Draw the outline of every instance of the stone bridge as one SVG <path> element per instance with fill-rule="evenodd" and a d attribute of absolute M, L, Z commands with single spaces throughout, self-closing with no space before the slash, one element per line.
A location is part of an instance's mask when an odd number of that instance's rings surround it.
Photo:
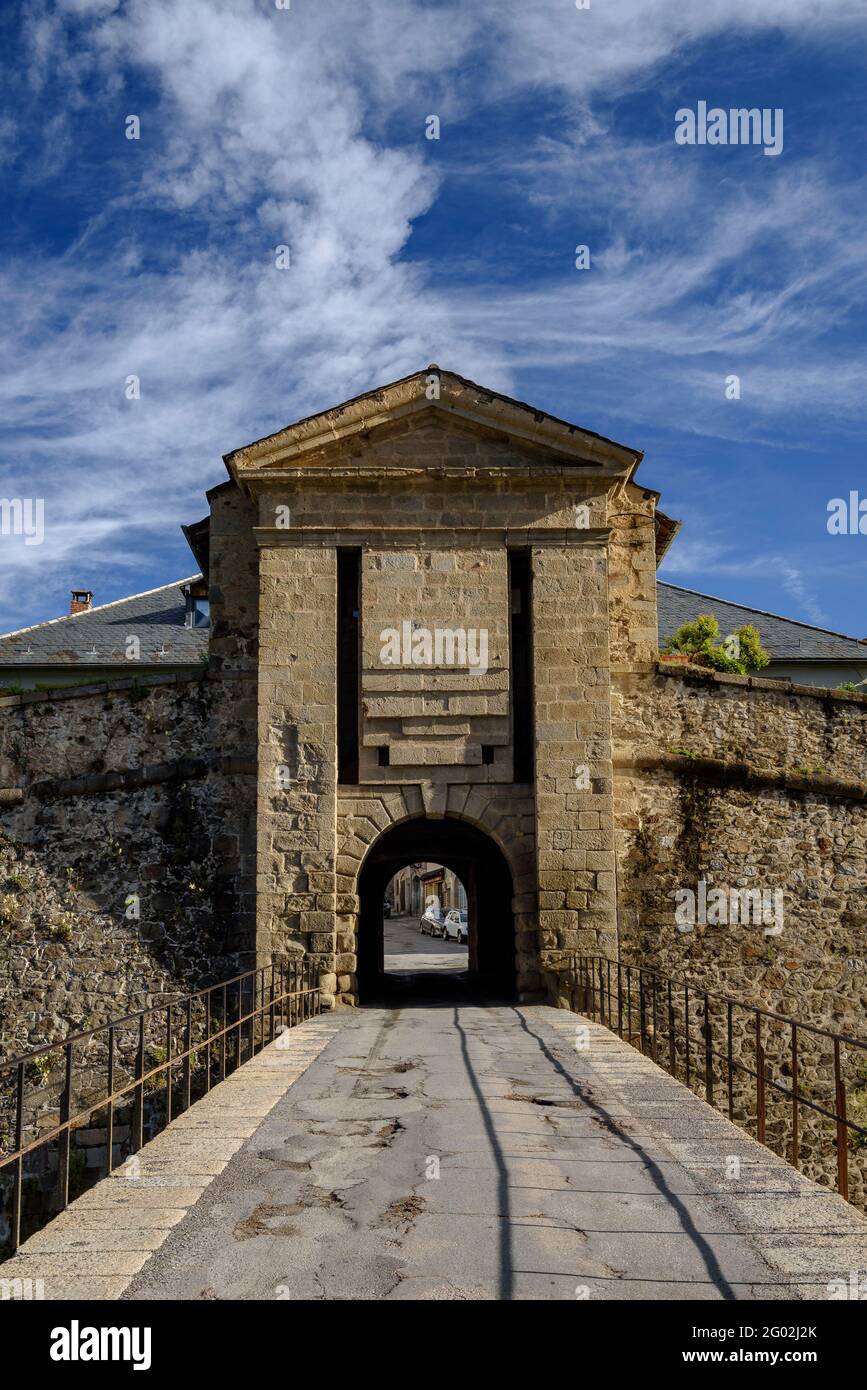
<path fill-rule="evenodd" d="M 41 1281 L 45 1299 L 440 1300 L 792 1300 L 848 1297 L 867 1266 L 867 1221 L 840 1197 L 799 1174 L 617 1036 L 591 1020 L 547 1005 L 415 1004 L 335 1010 L 286 1031 L 25 1244 L 0 1272 L 5 1280 Z"/>

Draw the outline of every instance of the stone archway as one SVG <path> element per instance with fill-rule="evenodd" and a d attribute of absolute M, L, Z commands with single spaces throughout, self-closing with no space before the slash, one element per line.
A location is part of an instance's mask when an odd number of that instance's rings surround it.
<path fill-rule="evenodd" d="M 471 824 L 454 818 L 434 819 L 414 817 L 388 829 L 369 849 L 358 876 L 357 972 L 359 1003 L 385 998 L 393 986 L 383 970 L 383 929 L 382 906 L 385 889 L 392 876 L 408 863 L 423 860 L 443 864 L 459 876 L 467 892 L 470 931 L 468 975 L 460 986 L 465 995 L 512 1001 L 517 998 L 517 966 L 512 875 L 504 855 L 490 836 Z M 429 993 L 437 989 L 437 977 L 419 974 L 414 988 L 417 994 Z M 453 992 L 455 983 L 441 980 L 440 986 Z M 404 995 L 408 992 L 405 981 L 400 987 Z"/>

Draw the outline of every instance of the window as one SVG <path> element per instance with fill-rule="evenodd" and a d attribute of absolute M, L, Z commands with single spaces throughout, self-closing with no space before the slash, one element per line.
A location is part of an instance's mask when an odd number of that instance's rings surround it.
<path fill-rule="evenodd" d="M 207 628 L 210 624 L 210 611 L 207 584 L 203 578 L 185 585 L 183 591 L 185 598 L 185 626 L 190 629 Z"/>
<path fill-rule="evenodd" d="M 186 626 L 190 628 L 199 628 L 208 627 L 210 623 L 209 601 L 207 598 L 193 597 L 188 602 L 186 618 Z"/>

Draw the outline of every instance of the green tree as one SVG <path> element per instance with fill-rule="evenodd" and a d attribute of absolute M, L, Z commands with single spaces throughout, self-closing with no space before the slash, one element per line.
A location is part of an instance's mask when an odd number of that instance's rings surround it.
<path fill-rule="evenodd" d="M 755 627 L 749 624 L 742 626 L 723 643 L 719 642 L 719 623 L 713 615 L 700 614 L 693 620 L 683 624 L 665 644 L 664 653 L 674 652 L 687 654 L 692 664 L 708 667 L 723 672 L 744 674 L 761 669 L 768 665 L 770 658 L 761 645 L 760 635 Z"/>

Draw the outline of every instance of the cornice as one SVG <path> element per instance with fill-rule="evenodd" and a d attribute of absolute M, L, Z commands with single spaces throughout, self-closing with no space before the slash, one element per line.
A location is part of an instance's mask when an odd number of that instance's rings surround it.
<path fill-rule="evenodd" d="M 607 546 L 611 533 L 610 528 L 490 528 L 468 527 L 464 528 L 372 527 L 367 526 L 330 528 L 306 527 L 271 527 L 257 526 L 252 529 L 258 548 L 294 548 L 308 546 L 321 548 L 434 549 L 452 549 L 472 547 L 492 548 L 564 547 L 595 548 Z"/>

